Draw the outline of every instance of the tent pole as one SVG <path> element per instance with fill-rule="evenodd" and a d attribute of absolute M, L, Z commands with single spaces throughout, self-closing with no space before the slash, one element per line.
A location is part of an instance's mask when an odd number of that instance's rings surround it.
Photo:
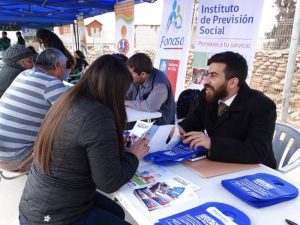
<path fill-rule="evenodd" d="M 79 35 L 78 24 L 78 20 L 76 24 L 78 26 L 76 26 L 77 40 L 77 49 L 80 50 L 80 44 Z"/>
<path fill-rule="evenodd" d="M 75 49 L 78 50 L 77 47 L 77 38 L 76 34 L 75 23 L 73 23 L 73 31 L 75 42 Z"/>
<path fill-rule="evenodd" d="M 300 1 L 297 1 L 292 32 L 288 60 L 286 73 L 285 78 L 283 95 L 282 104 L 281 115 L 281 119 L 284 123 L 285 122 L 287 121 L 288 113 L 289 103 L 291 92 L 292 83 L 294 74 L 295 62 L 296 62 L 297 52 L 299 40 L 299 34 L 300 28 L 299 30 L 300 24 Z"/>

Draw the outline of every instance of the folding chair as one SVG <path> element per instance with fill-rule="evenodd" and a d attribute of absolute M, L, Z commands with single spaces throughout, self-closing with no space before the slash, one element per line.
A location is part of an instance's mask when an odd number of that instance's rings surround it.
<path fill-rule="evenodd" d="M 291 162 L 290 161 L 294 154 L 299 150 L 300 150 L 300 132 L 288 125 L 280 123 L 276 123 L 276 125 L 273 140 L 272 142 L 274 155 L 277 162 L 277 168 L 280 172 L 285 173 L 290 171 L 296 168 L 300 165 L 300 153 L 299 155 L 296 159 Z"/>

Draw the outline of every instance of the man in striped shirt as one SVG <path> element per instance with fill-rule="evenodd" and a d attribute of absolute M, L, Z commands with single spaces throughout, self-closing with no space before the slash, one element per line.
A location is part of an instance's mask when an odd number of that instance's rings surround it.
<path fill-rule="evenodd" d="M 61 94 L 67 89 L 63 83 L 64 74 L 66 66 L 66 58 L 61 51 L 53 48 L 49 48 L 42 52 L 38 57 L 34 68 L 20 73 L 3 95 L 0 101 L 0 168 L 8 170 L 21 172 L 29 170 L 33 157 L 33 145 L 43 119 L 48 110 Z"/>

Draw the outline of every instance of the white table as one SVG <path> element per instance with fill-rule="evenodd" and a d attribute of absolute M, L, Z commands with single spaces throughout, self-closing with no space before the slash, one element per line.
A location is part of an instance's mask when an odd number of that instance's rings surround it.
<path fill-rule="evenodd" d="M 148 120 L 149 123 L 151 119 L 160 118 L 162 115 L 162 113 L 158 112 L 147 112 L 141 111 L 128 107 L 126 107 L 126 110 L 128 122 L 131 122 L 139 120 Z"/>
<path fill-rule="evenodd" d="M 300 215 L 299 211 L 300 207 L 300 196 L 292 200 L 275 205 L 263 208 L 256 208 L 251 206 L 240 200 L 221 186 L 221 180 L 233 178 L 241 176 L 255 174 L 253 173 L 263 172 L 275 175 L 282 178 L 295 185 L 300 191 L 300 184 L 285 175 L 280 173 L 265 166 L 261 165 L 261 167 L 233 173 L 210 178 L 202 178 L 190 168 L 179 164 L 178 165 L 166 167 L 167 169 L 174 173 L 183 177 L 199 186 L 201 188 L 196 192 L 200 198 L 177 205 L 170 206 L 149 212 L 139 201 L 133 194 L 133 189 L 126 184 L 118 191 L 114 193 L 115 196 L 137 222 L 142 225 L 151 225 L 158 221 L 158 219 L 173 215 L 180 212 L 197 206 L 212 201 L 227 203 L 241 210 L 250 218 L 252 225 L 266 225 L 270 224 L 275 225 L 287 225 L 284 219 L 289 219 L 300 224 Z M 163 145 L 170 129 L 173 126 L 163 126 L 153 137 L 150 143 L 151 148 L 154 149 Z M 141 166 L 145 164 L 145 162 L 141 162 Z"/>

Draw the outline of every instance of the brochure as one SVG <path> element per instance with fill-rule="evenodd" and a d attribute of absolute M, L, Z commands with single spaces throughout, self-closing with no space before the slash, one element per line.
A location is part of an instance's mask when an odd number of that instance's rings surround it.
<path fill-rule="evenodd" d="M 134 176 L 130 179 L 128 183 L 131 187 L 135 188 L 144 186 L 148 184 L 152 184 L 158 182 L 158 181 L 167 179 L 171 177 L 172 175 L 170 172 L 163 167 L 158 166 L 154 165 L 147 165 L 149 166 L 139 167 L 137 170 Z"/>
<path fill-rule="evenodd" d="M 144 137 L 150 129 L 154 122 L 150 123 L 138 120 L 135 124 L 132 130 L 131 131 L 130 135 L 133 136 L 140 138 Z"/>
<path fill-rule="evenodd" d="M 185 179 L 170 172 L 164 168 L 156 165 L 149 165 L 144 167 L 140 167 L 137 171 L 134 177 L 130 180 L 128 184 L 136 190 L 132 191 L 139 201 L 150 211 L 161 208 L 171 205 L 178 204 L 185 201 L 192 200 L 199 196 L 194 192 L 200 188 L 198 186 Z"/>

